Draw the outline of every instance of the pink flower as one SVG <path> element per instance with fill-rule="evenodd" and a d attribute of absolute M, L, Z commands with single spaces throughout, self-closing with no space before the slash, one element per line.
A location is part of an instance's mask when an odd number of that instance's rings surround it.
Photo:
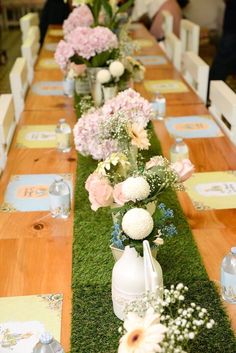
<path fill-rule="evenodd" d="M 89 193 L 89 198 L 91 205 L 91 209 L 95 211 L 100 207 L 104 207 L 111 206 L 113 202 L 113 189 L 105 177 L 101 176 L 96 173 L 92 173 L 88 178 L 85 184 L 85 188 Z"/>
<path fill-rule="evenodd" d="M 60 68 L 64 71 L 66 70 L 69 63 L 69 59 L 74 55 L 74 51 L 72 46 L 68 43 L 63 40 L 61 40 L 58 45 L 56 49 L 55 56 L 54 55 L 56 63 L 60 66 Z"/>
<path fill-rule="evenodd" d="M 164 164 L 163 157 L 161 156 L 155 156 L 151 158 L 146 164 L 146 169 L 150 169 L 157 166 L 163 166 Z"/>
<path fill-rule="evenodd" d="M 76 7 L 71 13 L 68 18 L 64 21 L 63 26 L 64 36 L 66 36 L 77 27 L 90 27 L 93 23 L 93 16 L 91 12 L 91 11 L 87 5 L 83 4 L 83 5 Z"/>
<path fill-rule="evenodd" d="M 119 183 L 114 186 L 113 196 L 115 203 L 116 203 L 121 206 L 123 206 L 127 200 L 126 199 L 123 193 L 122 187 L 123 185 L 123 183 Z"/>
<path fill-rule="evenodd" d="M 78 27 L 69 34 L 66 39 L 71 45 L 75 51 L 77 55 L 82 57 L 85 59 L 89 60 L 96 55 L 100 53 L 114 49 L 118 47 L 118 40 L 115 34 L 109 29 L 105 27 L 98 26 L 94 28 L 84 27 Z"/>
<path fill-rule="evenodd" d="M 179 176 L 181 182 L 183 182 L 192 176 L 192 175 L 194 171 L 194 167 L 190 160 L 188 159 L 184 159 L 184 160 L 177 162 L 176 162 L 173 164 L 171 164 L 171 168 L 176 171 L 176 172 Z"/>

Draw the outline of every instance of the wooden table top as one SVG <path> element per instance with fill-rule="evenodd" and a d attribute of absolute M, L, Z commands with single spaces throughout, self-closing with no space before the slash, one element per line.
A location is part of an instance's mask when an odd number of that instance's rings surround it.
<path fill-rule="evenodd" d="M 47 212 L 7 213 L 0 213 L 0 296 L 26 295 L 31 294 L 64 293 L 62 324 L 62 341 L 65 351 L 69 351 L 70 343 L 71 285 L 72 241 L 73 233 L 73 209 L 68 221 L 52 219 Z M 180 192 L 178 196 L 188 221 L 193 231 L 193 234 L 210 278 L 218 283 L 220 264 L 223 257 L 235 243 L 236 227 L 235 209 L 229 210 L 198 211 L 194 209 L 192 204 L 186 193 Z M 17 174 L 42 173 L 72 173 L 75 182 L 76 162 L 76 153 L 74 149 L 68 154 L 62 154 L 53 149 L 22 149 L 16 148 L 14 139 L 9 155 L 6 169 L 0 180 L 0 201 L 2 200 L 4 191 L 11 175 Z M 206 171 L 236 169 L 235 148 L 226 137 L 206 139 L 188 139 L 187 143 L 190 149 L 190 157 L 199 172 Z M 55 124 L 60 117 L 65 117 L 72 127 L 76 121 L 72 105 L 72 99 L 62 96 L 44 96 L 36 95 L 31 88 L 27 95 L 25 109 L 18 128 L 25 124 Z M 207 110 L 195 93 L 190 89 L 187 93 L 166 94 L 167 104 L 167 116 L 178 116 L 202 114 L 208 114 Z M 147 69 L 146 78 L 151 80 L 176 79 L 183 81 L 181 75 L 173 68 L 163 68 L 159 67 Z M 168 156 L 169 149 L 174 140 L 168 133 L 163 122 L 158 121 L 154 123 L 155 130 L 161 141 L 164 155 Z M 62 81 L 64 75 L 58 70 L 39 69 L 35 72 L 34 83 L 45 81 Z M 164 54 L 155 42 L 152 46 L 144 48 L 140 51 L 140 55 L 153 55 Z M 226 304 L 227 310 L 232 320 L 232 326 L 236 331 L 236 306 Z M 152 39 L 146 30 L 141 29 L 133 31 L 133 38 Z M 151 99 L 155 96 L 144 89 L 143 82 L 134 86 L 144 97 Z M 45 43 L 60 41 L 60 36 L 47 35 Z M 39 58 L 46 58 L 51 56 L 43 51 Z M 58 29 L 58 25 L 50 28 Z"/>

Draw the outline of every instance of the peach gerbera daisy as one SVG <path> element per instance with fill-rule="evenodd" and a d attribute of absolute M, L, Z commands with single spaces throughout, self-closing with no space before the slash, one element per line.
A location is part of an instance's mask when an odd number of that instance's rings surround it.
<path fill-rule="evenodd" d="M 138 147 L 138 148 L 142 150 L 147 149 L 149 148 L 150 144 L 148 137 L 147 131 L 141 125 L 137 123 L 133 123 L 128 126 L 128 133 L 131 138 L 131 144 Z"/>
<path fill-rule="evenodd" d="M 121 339 L 118 351 L 118 353 L 154 353 L 161 352 L 161 346 L 158 344 L 163 341 L 165 332 L 167 331 L 167 328 L 163 325 L 159 323 L 159 315 L 155 313 L 153 309 L 150 307 L 143 318 L 139 317 L 137 314 L 132 312 L 128 313 L 127 317 L 124 323 L 124 327 L 127 332 Z"/>

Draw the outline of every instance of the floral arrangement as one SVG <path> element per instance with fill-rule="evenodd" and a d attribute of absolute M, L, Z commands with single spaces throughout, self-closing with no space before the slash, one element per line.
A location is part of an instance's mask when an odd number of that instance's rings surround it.
<path fill-rule="evenodd" d="M 156 208 L 156 200 L 161 193 L 171 188 L 177 190 L 183 190 L 182 182 L 192 175 L 194 168 L 190 161 L 186 160 L 172 164 L 166 159 L 160 156 L 153 157 L 144 167 L 139 166 L 135 169 L 132 168 L 131 164 L 125 154 L 121 153 L 116 153 L 107 158 L 104 162 L 100 162 L 96 170 L 88 178 L 86 182 L 85 187 L 89 194 L 89 199 L 91 203 L 91 208 L 95 211 L 101 207 L 112 207 L 114 224 L 112 235 L 112 244 L 123 250 L 126 245 L 133 246 L 142 255 L 142 240 L 147 239 L 153 248 L 163 243 L 163 236 L 167 237 L 172 236 L 177 233 L 174 225 L 170 221 L 173 217 L 173 212 L 162 204 Z"/>
<path fill-rule="evenodd" d="M 187 353 L 192 342 L 203 330 L 213 328 L 215 322 L 210 317 L 206 309 L 199 306 L 194 303 L 187 305 L 184 302 L 188 288 L 181 283 L 176 286 L 172 285 L 169 290 L 166 288 L 162 289 L 162 294 L 160 297 L 160 291 L 156 292 L 149 292 L 140 299 L 129 304 L 126 308 L 126 318 L 123 325 L 119 330 L 122 335 L 117 353 L 155 353 L 159 352 L 166 353 Z"/>
<path fill-rule="evenodd" d="M 126 56 L 123 61 L 124 61 L 124 65 L 130 76 L 134 81 L 135 82 L 139 82 L 143 80 L 144 79 L 145 71 L 146 71 L 144 66 L 139 61 L 135 59 L 131 56 Z"/>
<path fill-rule="evenodd" d="M 73 10 L 63 24 L 63 29 L 64 35 L 65 37 L 76 28 L 79 27 L 90 27 L 93 23 L 93 16 L 91 12 L 91 11 L 87 5 L 83 4 L 83 5 L 77 7 L 73 9 Z"/>
<path fill-rule="evenodd" d="M 90 9 L 93 16 L 94 24 L 96 26 L 100 24 L 105 26 L 113 30 L 117 28 L 119 26 L 120 20 L 120 15 L 124 14 L 134 2 L 134 0 L 130 0 L 126 1 L 123 5 L 119 6 L 118 5 L 119 1 L 115 0 L 73 0 L 72 5 L 74 6 L 78 6 L 84 4 L 86 4 L 89 8 Z"/>
<path fill-rule="evenodd" d="M 149 148 L 148 133 L 146 128 L 153 115 L 151 104 L 132 89 L 129 89 L 120 93 L 114 98 L 110 100 L 99 109 L 95 110 L 91 110 L 80 118 L 74 128 L 74 139 L 76 148 L 81 154 L 86 156 L 91 155 L 93 158 L 98 160 L 105 159 L 113 152 L 124 151 L 125 153 L 129 153 L 131 145 L 141 149 Z"/>
<path fill-rule="evenodd" d="M 125 70 L 125 68 L 121 61 L 116 60 L 116 61 L 111 62 L 108 68 L 109 69 L 101 69 L 97 74 L 97 81 L 105 87 L 109 87 L 112 86 L 117 85 L 120 80 L 121 80 Z"/>

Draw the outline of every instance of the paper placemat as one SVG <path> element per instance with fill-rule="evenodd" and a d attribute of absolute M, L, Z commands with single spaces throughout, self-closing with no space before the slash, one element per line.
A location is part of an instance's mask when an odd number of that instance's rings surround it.
<path fill-rule="evenodd" d="M 44 96 L 59 96 L 64 95 L 63 82 L 61 81 L 39 81 L 41 82 L 34 83 L 31 88 L 32 92 L 37 95 Z"/>
<path fill-rule="evenodd" d="M 190 91 L 188 89 L 188 88 L 182 81 L 178 80 L 145 80 L 144 82 L 144 86 L 147 91 L 154 93 L 181 93 Z"/>
<path fill-rule="evenodd" d="M 48 191 L 49 187 L 54 181 L 58 174 L 30 174 L 28 175 L 13 175 L 8 183 L 6 191 L 4 197 L 3 203 L 0 208 L 0 211 L 5 212 L 10 212 L 19 211 L 23 212 L 42 211 L 49 211 L 49 202 Z M 61 175 L 68 184 L 72 195 L 72 178 L 71 174 L 65 174 Z"/>
<path fill-rule="evenodd" d="M 56 146 L 56 135 L 55 133 L 56 125 L 26 125 L 22 127 L 21 127 L 19 131 L 17 136 L 16 147 L 19 148 L 55 148 Z"/>
<path fill-rule="evenodd" d="M 162 65 L 166 65 L 168 62 L 166 58 L 164 56 L 160 55 L 149 55 L 145 56 L 139 55 L 141 56 L 136 56 L 134 57 L 135 59 L 140 61 L 143 65 L 148 66 Z"/>
<path fill-rule="evenodd" d="M 55 52 L 58 45 L 58 43 L 45 43 L 44 45 L 44 49 L 52 52 Z"/>
<path fill-rule="evenodd" d="M 64 35 L 63 29 L 51 29 L 48 31 L 48 35 L 52 36 L 61 37 Z"/>
<path fill-rule="evenodd" d="M 50 332 L 56 340 L 60 341 L 61 319 L 63 296 L 62 294 L 46 294 L 44 295 L 38 295 L 0 298 L 0 353 L 32 353 L 34 347 L 38 341 L 41 334 L 46 331 Z"/>
<path fill-rule="evenodd" d="M 203 138 L 218 137 L 223 136 L 223 133 L 210 115 L 198 115 L 194 116 L 171 117 L 165 118 L 165 124 L 169 133 L 174 136 L 185 138 Z"/>
<path fill-rule="evenodd" d="M 37 64 L 37 68 L 50 69 L 58 69 L 59 67 L 54 58 L 46 58 L 39 60 L 39 62 Z"/>
<path fill-rule="evenodd" d="M 218 209 L 227 209 L 236 208 L 236 171 L 230 171 L 226 172 L 219 172 L 197 173 L 195 174 L 189 179 L 184 183 L 187 192 L 192 200 L 195 208 L 199 210 Z"/>
<path fill-rule="evenodd" d="M 149 39 L 136 39 L 133 41 L 136 46 L 137 44 L 137 47 L 141 48 L 145 48 L 152 47 L 153 45 L 153 41 Z"/>

